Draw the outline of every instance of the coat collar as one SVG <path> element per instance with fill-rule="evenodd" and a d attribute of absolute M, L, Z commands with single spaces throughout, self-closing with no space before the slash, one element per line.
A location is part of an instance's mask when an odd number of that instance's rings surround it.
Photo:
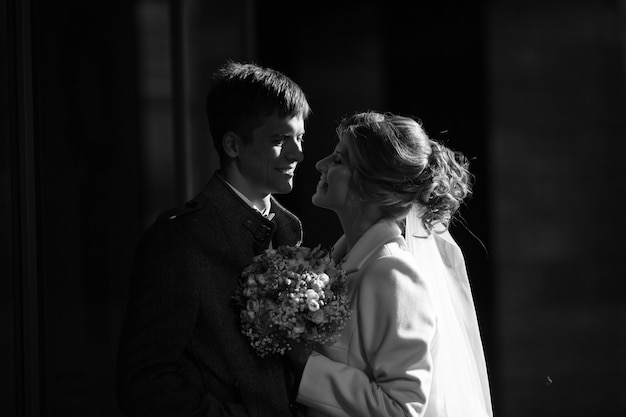
<path fill-rule="evenodd" d="M 211 201 L 224 215 L 225 221 L 238 222 L 253 234 L 254 239 L 260 241 L 263 246 L 273 237 L 275 246 L 288 245 L 300 245 L 303 238 L 302 226 L 300 220 L 283 206 L 271 195 L 271 203 L 272 211 L 275 215 L 271 220 L 265 217 L 257 210 L 253 208 L 236 194 L 232 187 L 225 181 L 221 171 L 217 170 L 198 198 L 201 204 L 206 204 Z"/>
<path fill-rule="evenodd" d="M 347 254 L 347 243 L 345 235 L 341 236 L 333 247 L 333 258 L 338 261 L 345 258 L 343 268 L 348 274 L 359 270 L 374 252 L 389 241 L 402 237 L 400 228 L 394 220 L 380 220 L 368 229 L 358 240 L 352 249 Z"/>

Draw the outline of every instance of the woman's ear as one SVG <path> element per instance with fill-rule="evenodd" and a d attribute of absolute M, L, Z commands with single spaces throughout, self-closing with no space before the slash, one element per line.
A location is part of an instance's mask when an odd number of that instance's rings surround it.
<path fill-rule="evenodd" d="M 222 142 L 223 147 L 226 154 L 227 155 L 232 158 L 239 156 L 239 150 L 242 143 L 240 137 L 232 131 L 228 131 L 223 137 Z"/>

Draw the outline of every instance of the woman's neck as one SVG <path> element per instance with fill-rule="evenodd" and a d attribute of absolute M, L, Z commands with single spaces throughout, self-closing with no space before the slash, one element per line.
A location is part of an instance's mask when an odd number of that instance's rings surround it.
<path fill-rule="evenodd" d="M 348 254 L 364 233 L 368 230 L 382 218 L 382 213 L 377 206 L 367 206 L 360 209 L 357 215 L 338 215 L 345 237 L 346 235 L 347 251 Z"/>

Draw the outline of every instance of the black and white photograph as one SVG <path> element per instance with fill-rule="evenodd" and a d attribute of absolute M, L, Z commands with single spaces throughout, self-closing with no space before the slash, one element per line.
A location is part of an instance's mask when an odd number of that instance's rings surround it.
<path fill-rule="evenodd" d="M 0 0 L 0 416 L 13 417 L 618 417 L 626 416 L 626 227 L 625 212 L 626 176 L 620 168 L 626 159 L 626 0 L 381 1 L 141 0 L 84 1 Z"/>

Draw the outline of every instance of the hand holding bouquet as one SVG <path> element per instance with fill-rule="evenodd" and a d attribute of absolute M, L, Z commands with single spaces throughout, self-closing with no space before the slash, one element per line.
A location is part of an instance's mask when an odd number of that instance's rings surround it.
<path fill-rule="evenodd" d="M 234 298 L 241 309 L 242 332 L 249 338 L 252 346 L 261 357 L 275 353 L 284 354 L 292 341 L 313 344 L 323 344 L 334 341 L 350 315 L 346 276 L 344 271 L 335 264 L 328 251 L 322 249 L 318 246 L 312 249 L 305 247 L 282 246 L 275 249 L 269 249 L 254 258 L 252 263 L 242 272 L 240 285 Z"/>

